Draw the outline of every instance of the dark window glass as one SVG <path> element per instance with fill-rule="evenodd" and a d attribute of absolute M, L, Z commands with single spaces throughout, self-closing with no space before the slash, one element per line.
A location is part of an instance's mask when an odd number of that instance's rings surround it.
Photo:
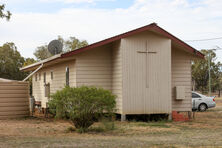
<path fill-rule="evenodd" d="M 44 83 L 46 83 L 46 71 L 44 74 Z"/>
<path fill-rule="evenodd" d="M 66 67 L 66 86 L 69 86 L 69 67 Z"/>
<path fill-rule="evenodd" d="M 41 73 L 39 73 L 39 80 L 41 80 Z"/>
<path fill-rule="evenodd" d="M 192 93 L 192 98 L 201 98 L 198 94 L 194 93 Z"/>
<path fill-rule="evenodd" d="M 53 72 L 51 72 L 51 80 L 53 80 Z"/>

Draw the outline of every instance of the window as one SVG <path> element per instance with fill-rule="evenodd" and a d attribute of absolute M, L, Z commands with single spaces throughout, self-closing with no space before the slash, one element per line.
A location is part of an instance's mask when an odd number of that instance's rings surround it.
<path fill-rule="evenodd" d="M 51 80 L 53 80 L 53 71 L 51 71 Z"/>
<path fill-rule="evenodd" d="M 41 80 L 41 73 L 38 73 L 38 79 Z"/>
<path fill-rule="evenodd" d="M 45 87 L 45 97 L 49 97 L 50 95 L 50 83 L 44 85 Z"/>
<path fill-rule="evenodd" d="M 66 86 L 69 86 L 69 67 L 66 67 Z"/>
<path fill-rule="evenodd" d="M 37 74 L 35 74 L 35 81 L 37 81 Z"/>
<path fill-rule="evenodd" d="M 44 72 L 44 83 L 46 83 L 46 72 Z"/>
<path fill-rule="evenodd" d="M 201 98 L 201 96 L 197 95 L 199 94 L 193 93 L 192 94 L 192 98 Z"/>

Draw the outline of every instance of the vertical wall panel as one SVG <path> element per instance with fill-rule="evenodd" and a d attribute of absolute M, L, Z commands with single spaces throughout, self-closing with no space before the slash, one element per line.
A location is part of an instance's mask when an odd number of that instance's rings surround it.
<path fill-rule="evenodd" d="M 123 51 L 123 113 L 128 114 L 146 114 L 167 113 L 171 112 L 171 51 L 171 43 L 170 39 L 163 38 L 150 32 L 145 32 L 121 40 L 121 47 L 120 47 Z M 158 53 L 154 54 L 149 53 L 147 65 L 146 62 L 146 58 L 145 53 L 138 53 L 137 51 L 146 51 L 146 41 L 147 43 L 147 47 L 149 51 L 154 51 Z M 146 87 L 146 83 L 148 83 L 148 87 Z M 145 72 L 147 68 L 147 73 Z"/>
<path fill-rule="evenodd" d="M 116 41 L 118 42 L 113 43 L 112 50 L 112 92 L 117 96 L 116 101 L 117 104 L 116 105 L 117 113 L 122 113 L 122 82 L 122 50 L 120 48 L 120 41 Z"/>

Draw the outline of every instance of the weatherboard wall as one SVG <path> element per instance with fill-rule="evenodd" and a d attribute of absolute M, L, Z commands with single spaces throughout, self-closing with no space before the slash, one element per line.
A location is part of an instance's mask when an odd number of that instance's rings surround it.
<path fill-rule="evenodd" d="M 48 97 L 45 97 L 45 88 L 44 77 L 44 73 L 46 73 L 46 84 L 49 83 L 50 83 L 50 93 L 54 94 L 57 90 L 61 90 L 66 84 L 66 67 L 69 67 L 69 82 L 70 86 L 76 86 L 76 74 L 75 61 L 73 58 L 73 60 L 57 64 L 55 64 L 52 66 L 47 67 L 40 70 L 35 74 L 34 74 L 32 78 L 33 88 L 33 96 L 35 97 L 36 101 L 41 101 L 42 105 L 42 107 L 46 108 L 46 102 L 48 102 Z M 53 72 L 53 79 L 51 79 L 51 72 Z M 41 78 L 39 80 L 39 74 L 41 74 Z M 37 74 L 37 80 L 36 82 L 35 77 Z"/>
<path fill-rule="evenodd" d="M 117 104 L 116 108 L 118 113 L 121 113 L 122 109 L 122 66 L 121 57 L 120 42 L 114 42 L 114 43 L 99 47 L 86 52 L 84 52 L 76 56 L 75 55 L 76 61 L 76 74 L 77 86 L 83 86 L 81 85 L 90 86 L 94 86 L 103 88 L 111 91 L 117 96 L 116 100 Z"/>
<path fill-rule="evenodd" d="M 37 101 L 42 101 L 42 107 L 46 107 L 46 103 L 48 99 L 45 95 L 45 89 L 43 79 L 44 72 L 46 72 L 47 77 L 46 79 L 46 83 L 50 83 L 50 92 L 53 93 L 65 87 L 65 69 L 68 65 L 70 69 L 70 86 L 94 86 L 103 88 L 112 91 L 117 97 L 117 112 L 120 113 L 122 108 L 122 78 L 121 53 L 119 47 L 121 42 L 116 42 L 111 44 L 110 44 L 96 48 L 86 52 L 81 53 L 77 55 L 73 56 L 74 61 L 65 62 L 44 68 L 37 72 L 33 77 L 33 95 Z M 53 71 L 54 78 L 51 81 L 51 71 Z M 35 75 L 37 75 L 38 79 L 36 82 L 35 80 Z M 41 73 L 41 81 L 39 78 L 39 73 Z"/>
<path fill-rule="evenodd" d="M 172 50 L 172 109 L 176 111 L 191 111 L 192 107 L 191 88 L 192 87 L 191 80 L 191 60 L 192 56 L 188 53 L 182 50 L 175 47 L 173 47 Z M 176 100 L 176 86 L 185 86 L 185 99 L 183 100 Z"/>
<path fill-rule="evenodd" d="M 92 86 L 101 87 L 105 89 L 111 90 L 111 79 L 112 75 L 111 70 L 111 46 L 109 45 L 105 45 L 107 46 L 102 46 L 86 52 L 81 53 L 76 56 L 76 82 L 77 86 L 81 86 L 85 85 L 88 86 Z"/>

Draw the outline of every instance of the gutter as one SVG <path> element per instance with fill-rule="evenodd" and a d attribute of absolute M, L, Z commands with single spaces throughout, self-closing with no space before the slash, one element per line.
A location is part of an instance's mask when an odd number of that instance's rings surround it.
<path fill-rule="evenodd" d="M 27 80 L 28 79 L 33 75 L 39 70 L 43 67 L 44 64 L 42 63 L 38 68 L 26 77 L 23 81 L 23 82 Z"/>
<path fill-rule="evenodd" d="M 38 62 L 32 64 L 24 67 L 20 68 L 21 71 L 25 71 L 27 69 L 31 68 L 35 66 L 41 65 L 42 63 L 46 63 L 57 59 L 60 58 L 61 58 L 61 53 L 56 55 L 55 55 L 51 57 Z"/>

